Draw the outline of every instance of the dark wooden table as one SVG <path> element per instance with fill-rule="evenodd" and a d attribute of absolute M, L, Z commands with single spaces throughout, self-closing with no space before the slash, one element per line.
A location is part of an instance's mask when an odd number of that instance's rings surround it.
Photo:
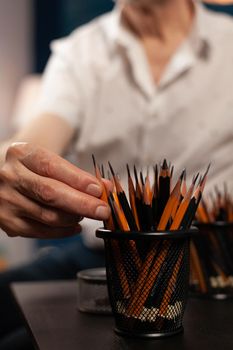
<path fill-rule="evenodd" d="M 24 316 L 26 322 L 37 346 L 41 350 L 132 350 L 155 350 L 203 350 L 233 350 L 233 300 L 223 301 L 218 301 L 190 299 L 186 311 L 184 323 L 185 333 L 173 337 L 161 340 L 136 340 L 117 336 L 113 331 L 114 322 L 112 316 L 98 316 L 79 313 L 76 308 L 77 298 L 77 282 L 50 282 L 43 283 L 38 283 L 13 284 L 12 288 L 17 302 Z"/>

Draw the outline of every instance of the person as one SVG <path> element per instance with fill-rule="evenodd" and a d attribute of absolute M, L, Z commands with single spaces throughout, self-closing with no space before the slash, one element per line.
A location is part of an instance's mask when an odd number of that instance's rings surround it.
<path fill-rule="evenodd" d="M 175 163 L 177 170 L 187 166 L 188 173 L 193 174 L 212 162 L 212 171 L 209 178 L 209 186 L 226 180 L 231 187 L 233 166 L 230 156 L 233 144 L 232 125 L 232 94 L 233 76 L 232 69 L 233 49 L 231 43 L 233 28 L 232 20 L 226 16 L 209 12 L 198 1 L 184 0 L 119 0 L 114 10 L 72 33 L 69 37 L 53 42 L 52 53 L 44 75 L 41 97 L 35 113 L 29 120 L 23 118 L 16 120 L 18 132 L 1 146 L 0 193 L 0 226 L 9 236 L 42 237 L 67 236 L 81 229 L 78 223 L 81 216 L 102 220 L 109 215 L 109 208 L 100 200 L 101 192 L 98 181 L 89 174 L 92 170 L 91 154 L 94 153 L 99 163 L 104 164 L 110 159 L 124 183 L 125 163 L 147 166 L 165 157 Z M 61 253 L 51 254 L 22 268 L 1 275 L 4 286 L 12 280 L 44 279 L 73 277 L 78 269 L 104 263 L 103 254 L 98 250 L 93 228 L 101 223 L 84 219 L 82 223 L 83 230 L 81 241 Z M 72 154 L 76 167 L 62 158 L 69 149 Z M 91 263 L 82 263 L 88 255 Z"/>

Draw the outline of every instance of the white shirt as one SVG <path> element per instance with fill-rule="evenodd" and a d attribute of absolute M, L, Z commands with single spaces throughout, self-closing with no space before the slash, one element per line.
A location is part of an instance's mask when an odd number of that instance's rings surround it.
<path fill-rule="evenodd" d="M 116 8 L 109 14 L 105 15 L 75 31 L 69 37 L 52 43 L 52 54 L 44 76 L 42 94 L 37 114 L 44 112 L 52 113 L 64 119 L 77 131 L 73 146 L 73 150 L 78 166 L 88 171 L 93 171 L 91 156 L 93 152 L 99 164 L 106 164 L 109 159 L 116 170 L 124 179 L 126 163 L 144 166 L 155 164 L 165 157 L 173 163 L 178 173 L 185 167 L 191 176 L 198 171 L 204 171 L 208 163 L 213 163 L 208 182 L 210 187 L 215 183 L 220 184 L 226 181 L 233 189 L 233 164 L 232 160 L 233 146 L 233 20 L 225 15 L 212 13 L 198 4 L 196 8 L 196 15 L 192 30 L 189 36 L 176 51 L 166 69 L 160 83 L 156 85 L 150 73 L 150 68 L 144 50 L 137 38 L 121 25 L 119 12 Z M 21 124 L 26 121 L 21 119 Z"/>

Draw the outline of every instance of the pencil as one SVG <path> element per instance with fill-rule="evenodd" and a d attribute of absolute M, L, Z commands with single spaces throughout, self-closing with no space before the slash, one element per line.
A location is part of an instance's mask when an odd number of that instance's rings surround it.
<path fill-rule="evenodd" d="M 113 168 L 109 162 L 110 171 L 111 171 L 115 184 L 119 201 L 129 226 L 130 230 L 133 231 L 138 231 L 136 223 L 127 199 L 119 180 L 115 174 Z"/>
<path fill-rule="evenodd" d="M 168 200 L 170 195 L 170 172 L 167 163 L 166 159 L 164 159 L 160 169 L 159 180 L 159 184 L 158 203 L 159 201 L 158 208 L 158 219 L 159 221 L 161 217 Z"/>
<path fill-rule="evenodd" d="M 107 190 L 102 180 L 101 174 L 99 168 L 96 163 L 94 155 L 92 155 L 93 162 L 96 176 L 97 180 L 98 179 L 102 186 L 103 192 L 102 191 L 101 201 L 102 199 L 105 203 L 109 203 L 108 199 L 108 195 Z M 105 220 L 104 223 L 105 228 L 109 229 L 109 230 L 113 231 L 115 230 L 113 218 L 111 213 L 109 219 Z"/>

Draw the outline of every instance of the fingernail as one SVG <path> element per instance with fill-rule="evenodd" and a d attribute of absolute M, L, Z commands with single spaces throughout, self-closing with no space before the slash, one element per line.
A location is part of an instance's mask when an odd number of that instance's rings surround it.
<path fill-rule="evenodd" d="M 109 218 L 110 214 L 110 208 L 106 206 L 101 206 L 97 207 L 95 214 L 97 219 L 101 220 L 105 220 Z"/>
<path fill-rule="evenodd" d="M 98 197 L 100 197 L 102 193 L 102 189 L 99 185 L 95 184 L 92 184 L 88 185 L 88 186 L 86 190 L 86 193 L 93 196 Z"/>

